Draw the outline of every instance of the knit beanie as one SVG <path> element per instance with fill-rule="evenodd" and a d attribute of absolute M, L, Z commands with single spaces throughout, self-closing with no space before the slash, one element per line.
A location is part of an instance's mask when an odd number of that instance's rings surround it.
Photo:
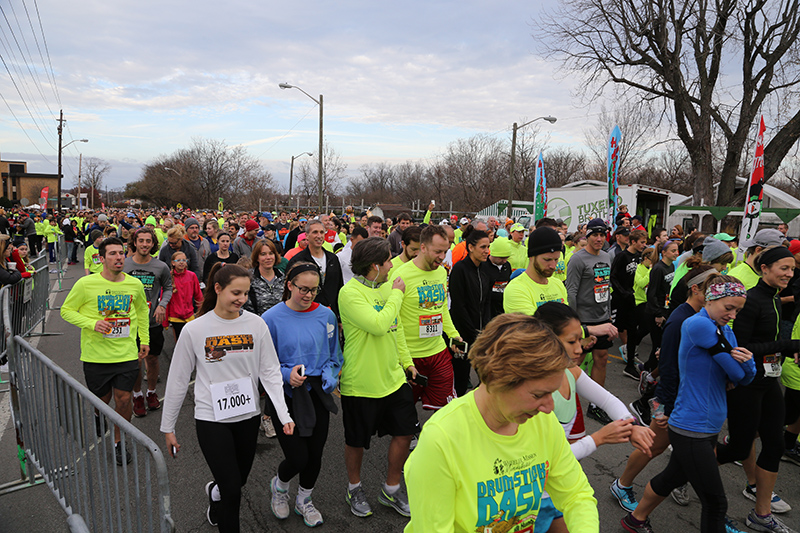
<path fill-rule="evenodd" d="M 528 257 L 532 257 L 551 252 L 561 251 L 563 247 L 562 241 L 557 231 L 551 227 L 543 226 L 530 233 L 528 240 Z"/>

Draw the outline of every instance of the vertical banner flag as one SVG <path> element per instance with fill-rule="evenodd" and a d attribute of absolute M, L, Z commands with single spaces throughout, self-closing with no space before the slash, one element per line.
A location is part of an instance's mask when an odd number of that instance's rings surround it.
<path fill-rule="evenodd" d="M 740 237 L 740 250 L 743 250 L 756 233 L 758 227 L 762 205 L 764 178 L 764 142 L 765 124 L 762 114 L 760 121 L 756 143 L 756 148 L 752 171 L 748 187 Z"/>
<path fill-rule="evenodd" d="M 609 226 L 614 227 L 617 212 L 618 186 L 618 181 L 619 151 L 621 139 L 621 132 L 619 126 L 615 125 L 610 134 L 609 140 L 607 162 L 608 194 L 608 208 Z"/>
<path fill-rule="evenodd" d="M 41 196 L 40 194 L 41 199 L 43 199 L 43 203 L 42 208 L 47 209 L 48 200 L 49 192 L 49 187 L 44 187 L 41 192 Z"/>
<path fill-rule="evenodd" d="M 538 157 L 535 176 L 535 196 L 534 219 L 537 221 L 543 218 L 547 217 L 547 187 L 543 159 L 541 151 Z"/>

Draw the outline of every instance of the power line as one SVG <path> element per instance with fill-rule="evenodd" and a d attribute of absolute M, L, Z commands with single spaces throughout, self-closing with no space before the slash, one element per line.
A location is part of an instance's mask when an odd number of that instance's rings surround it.
<path fill-rule="evenodd" d="M 34 0 L 34 3 L 36 10 L 37 17 L 39 24 L 43 42 L 45 47 L 45 51 L 47 56 L 48 63 L 52 77 L 52 87 L 53 87 L 57 102 L 58 102 L 60 107 L 62 107 L 57 85 L 55 79 L 55 73 L 54 73 L 47 43 L 41 19 L 37 1 Z"/>
<path fill-rule="evenodd" d="M 31 30 L 39 55 L 42 60 L 42 65 L 45 66 L 44 58 L 29 12 L 24 0 L 22 2 Z M 55 74 L 51 78 L 52 65 L 49 72 L 45 67 L 44 70 L 49 83 L 57 102 L 60 104 L 60 99 L 56 91 L 55 80 Z M 43 28 L 42 30 L 42 39 L 45 40 Z M 56 114 L 47 106 L 53 115 Z M 40 26 L 41 29 L 41 20 L 39 20 Z M 38 5 L 37 7 L 37 16 L 38 14 Z M 48 58 L 49 60 L 49 53 Z"/>
<path fill-rule="evenodd" d="M 20 128 L 26 136 L 37 151 L 45 160 L 48 164 L 53 165 L 53 164 L 41 151 L 28 134 L 26 130 L 1 92 L 0 97 L 6 105 L 12 115 L 20 127 Z"/>
<path fill-rule="evenodd" d="M 20 90 L 9 69 L 6 63 L 4 58 L 0 55 L 0 60 L 3 64 L 17 92 L 22 100 L 22 102 L 41 135 L 50 146 L 52 148 L 55 150 L 55 148 L 50 141 L 45 135 L 32 113 L 27 103 L 22 95 Z"/>
<path fill-rule="evenodd" d="M 293 131 L 301 121 L 305 119 L 312 110 L 317 106 L 315 105 L 308 110 L 308 112 L 295 123 L 290 130 L 289 130 L 282 136 L 278 139 L 263 152 L 255 157 L 258 159 L 270 150 L 279 142 L 284 139 L 287 135 Z"/>

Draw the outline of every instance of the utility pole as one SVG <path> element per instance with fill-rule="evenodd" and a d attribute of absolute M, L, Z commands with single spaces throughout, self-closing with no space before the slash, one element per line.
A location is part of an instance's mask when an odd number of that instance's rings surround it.
<path fill-rule="evenodd" d="M 318 166 L 319 211 L 321 215 L 322 212 L 323 192 L 323 95 L 320 93 L 318 102 L 319 106 L 319 143 Z"/>
<path fill-rule="evenodd" d="M 62 181 L 62 134 L 64 118 L 63 117 L 63 108 L 60 112 L 60 116 L 58 120 L 58 125 L 57 129 L 58 135 L 58 184 L 57 188 L 56 213 L 60 213 L 60 204 Z"/>
<path fill-rule="evenodd" d="M 79 154 L 79 161 L 78 184 L 78 192 L 77 190 L 78 198 L 78 209 L 80 210 L 82 209 L 81 194 L 81 178 L 82 158 L 82 154 Z"/>

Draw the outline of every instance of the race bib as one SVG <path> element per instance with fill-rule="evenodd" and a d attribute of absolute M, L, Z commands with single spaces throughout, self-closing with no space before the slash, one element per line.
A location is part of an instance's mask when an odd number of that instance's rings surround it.
<path fill-rule="evenodd" d="M 126 338 L 130 336 L 130 326 L 131 322 L 130 318 L 110 318 L 105 321 L 111 325 L 111 330 L 109 333 L 102 335 L 106 338 Z"/>
<path fill-rule="evenodd" d="M 609 286 L 606 282 L 605 284 L 599 284 L 594 286 L 594 295 L 596 303 L 603 303 L 608 302 L 609 296 Z"/>
<path fill-rule="evenodd" d="M 441 336 L 443 332 L 443 321 L 441 313 L 434 315 L 425 315 L 419 317 L 419 338 L 429 338 Z"/>
<path fill-rule="evenodd" d="M 764 357 L 764 362 L 763 364 L 765 373 L 765 377 L 771 377 L 776 378 L 781 376 L 782 368 L 779 356 L 775 354 L 776 355 L 768 355 Z"/>
<path fill-rule="evenodd" d="M 248 377 L 238 379 L 220 383 L 211 384 L 210 389 L 215 420 L 219 421 L 242 415 L 251 413 L 258 410 L 256 403 L 256 395 L 254 394 L 252 380 Z"/>
<path fill-rule="evenodd" d="M 92 256 L 92 260 L 93 264 L 97 265 L 101 264 L 100 256 L 99 253 L 97 254 L 93 254 Z"/>
<path fill-rule="evenodd" d="M 497 293 L 503 294 L 505 289 L 509 282 L 507 281 L 498 281 L 493 284 L 492 292 Z"/>

